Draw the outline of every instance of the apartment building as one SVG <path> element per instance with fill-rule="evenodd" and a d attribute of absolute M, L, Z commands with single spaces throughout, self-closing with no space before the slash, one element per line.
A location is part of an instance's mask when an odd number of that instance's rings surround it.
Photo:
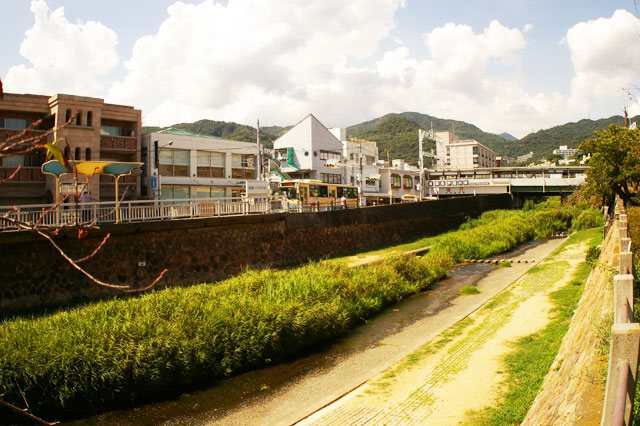
<path fill-rule="evenodd" d="M 0 102 L 0 142 L 29 128 L 28 135 L 37 135 L 50 131 L 49 141 L 64 138 L 58 145 L 69 159 L 78 161 L 91 160 L 108 160 L 130 162 L 140 161 L 140 142 L 141 112 L 131 106 L 108 104 L 103 99 L 62 94 L 52 96 L 5 93 Z M 54 176 L 44 176 L 39 167 L 45 162 L 46 150 L 40 149 L 25 155 L 0 158 L 0 180 L 8 178 L 19 166 L 21 171 L 12 179 L 0 183 L 0 205 L 16 205 L 50 203 L 56 199 L 56 185 Z M 88 179 L 88 186 L 94 198 L 102 201 L 115 199 L 115 181 L 112 176 L 97 175 Z M 135 199 L 140 196 L 140 179 L 134 176 L 125 176 L 120 179 L 118 198 Z M 68 187 L 73 178 L 70 174 L 60 178 L 62 188 Z M 30 129 L 40 119 L 39 125 Z M 71 119 L 71 124 L 63 126 Z"/>
<path fill-rule="evenodd" d="M 258 152 L 256 143 L 233 141 L 215 137 L 197 134 L 182 130 L 170 128 L 165 130 L 144 134 L 142 138 L 142 155 L 144 163 L 142 177 L 142 193 L 144 197 L 164 199 L 182 199 L 228 197 L 238 197 L 244 194 L 247 182 L 256 183 L 258 174 Z M 266 192 L 267 185 L 265 182 L 264 187 Z"/>
<path fill-rule="evenodd" d="M 438 167 L 445 169 L 464 169 L 475 168 L 496 167 L 496 153 L 477 141 L 473 140 L 462 140 L 450 132 L 436 132 L 436 152 L 438 159 Z"/>

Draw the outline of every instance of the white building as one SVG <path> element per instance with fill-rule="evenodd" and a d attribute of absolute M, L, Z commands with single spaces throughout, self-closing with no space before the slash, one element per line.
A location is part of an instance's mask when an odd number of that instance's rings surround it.
<path fill-rule="evenodd" d="M 149 197 L 165 199 L 208 198 L 219 197 L 238 197 L 242 195 L 247 181 L 255 183 L 257 174 L 257 144 L 235 141 L 197 134 L 173 128 L 160 131 L 144 134 L 142 138 L 142 157 L 145 164 L 142 179 L 142 193 Z"/>
<path fill-rule="evenodd" d="M 561 164 L 568 164 L 571 158 L 575 156 L 579 151 L 578 149 L 571 149 L 567 147 L 569 146 L 564 145 L 566 146 L 561 146 L 560 145 L 558 149 L 553 150 L 553 154 L 563 156 L 563 159 L 559 160 L 558 163 Z"/>
<path fill-rule="evenodd" d="M 280 169 L 294 179 L 313 179 L 328 183 L 348 183 L 346 177 L 342 154 L 343 150 L 342 142 L 311 114 L 310 114 L 274 142 L 274 149 L 280 161 Z"/>
<path fill-rule="evenodd" d="M 492 167 L 496 167 L 496 153 L 480 143 L 474 140 L 462 140 L 450 132 L 436 132 L 436 146 L 438 161 L 438 167 L 445 169 L 462 169 Z"/>

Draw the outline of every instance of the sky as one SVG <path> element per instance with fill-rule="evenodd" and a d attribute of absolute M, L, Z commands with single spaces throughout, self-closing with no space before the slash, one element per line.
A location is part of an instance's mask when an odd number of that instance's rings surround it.
<path fill-rule="evenodd" d="M 3 16 L 0 37 L 3 42 L 0 70 L 5 92 L 53 95 L 63 93 L 101 98 L 110 103 L 130 105 L 142 110 L 144 126 L 164 126 L 203 119 L 237 122 L 254 126 L 293 125 L 311 113 L 327 127 L 346 127 L 393 112 L 415 111 L 437 117 L 467 121 L 490 133 L 507 132 L 519 138 L 533 132 L 585 118 L 596 119 L 622 115 L 625 106 L 633 116 L 640 112 L 640 15 L 633 0 L 141 0 L 0 0 Z"/>

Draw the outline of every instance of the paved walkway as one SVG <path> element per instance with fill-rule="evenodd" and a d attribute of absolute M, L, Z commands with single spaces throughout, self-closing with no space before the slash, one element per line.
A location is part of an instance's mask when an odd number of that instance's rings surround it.
<path fill-rule="evenodd" d="M 384 413 L 399 412 L 400 417 L 388 417 L 387 424 L 395 424 L 415 407 L 429 401 L 435 386 L 451 382 L 451 374 L 459 372 L 459 366 L 491 338 L 510 316 L 503 314 L 486 315 L 486 320 L 475 319 L 474 324 L 484 324 L 482 329 L 475 327 L 466 333 L 477 337 L 465 341 L 453 349 L 453 343 L 442 346 L 440 350 L 452 348 L 451 354 L 426 367 L 421 374 L 413 373 L 408 375 L 415 378 L 422 377 L 422 383 L 416 383 L 415 389 L 388 399 L 390 405 L 382 406 L 381 401 L 372 399 L 364 405 L 355 407 L 348 405 L 349 401 L 365 400 L 357 395 L 364 391 L 369 396 L 372 388 L 389 388 L 380 380 L 384 371 L 401 362 L 408 355 L 421 348 L 426 343 L 434 340 L 444 332 L 472 314 L 533 267 L 534 263 L 515 263 L 509 268 L 498 268 L 487 265 L 474 265 L 470 268 L 488 268 L 476 284 L 482 293 L 471 296 L 458 296 L 457 292 L 460 287 L 471 283 L 460 282 L 456 288 L 446 288 L 446 282 L 438 284 L 426 294 L 416 296 L 403 303 L 399 308 L 419 311 L 420 318 L 408 325 L 403 325 L 379 341 L 357 352 L 351 353 L 337 359 L 333 365 L 316 370 L 268 394 L 208 423 L 219 425 L 280 425 L 303 424 L 362 424 Z M 511 254 L 512 258 L 543 259 L 560 246 L 564 239 L 551 239 L 540 244 L 526 247 Z M 369 327 L 375 327 L 376 322 L 393 316 L 398 309 L 391 309 L 354 332 L 355 336 L 350 336 L 350 344 L 358 345 L 357 339 L 367 337 Z M 407 424 L 424 424 L 406 417 Z M 511 317 L 515 313 L 516 307 L 510 307 Z M 429 415 L 425 410 L 421 416 Z"/>
<path fill-rule="evenodd" d="M 458 425 L 469 410 L 477 410 L 493 405 L 502 392 L 501 383 L 504 378 L 500 359 L 511 350 L 510 342 L 541 330 L 548 322 L 551 305 L 548 294 L 568 284 L 576 267 L 584 258 L 587 245 L 570 245 L 560 253 L 544 261 L 546 269 L 530 271 L 486 305 L 475 311 L 465 319 L 428 342 L 410 355 L 374 377 L 358 388 L 297 424 L 301 426 L 316 425 Z M 500 270 L 477 283 L 480 292 L 495 294 L 513 281 L 513 276 L 499 276 Z M 466 296 L 469 302 L 481 296 Z"/>

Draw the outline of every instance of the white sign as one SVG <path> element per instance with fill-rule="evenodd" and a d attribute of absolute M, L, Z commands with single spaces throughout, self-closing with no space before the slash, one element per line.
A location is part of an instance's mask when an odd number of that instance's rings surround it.
<path fill-rule="evenodd" d="M 256 181 L 246 181 L 245 190 L 247 196 L 269 196 L 269 186 L 268 182 Z"/>

